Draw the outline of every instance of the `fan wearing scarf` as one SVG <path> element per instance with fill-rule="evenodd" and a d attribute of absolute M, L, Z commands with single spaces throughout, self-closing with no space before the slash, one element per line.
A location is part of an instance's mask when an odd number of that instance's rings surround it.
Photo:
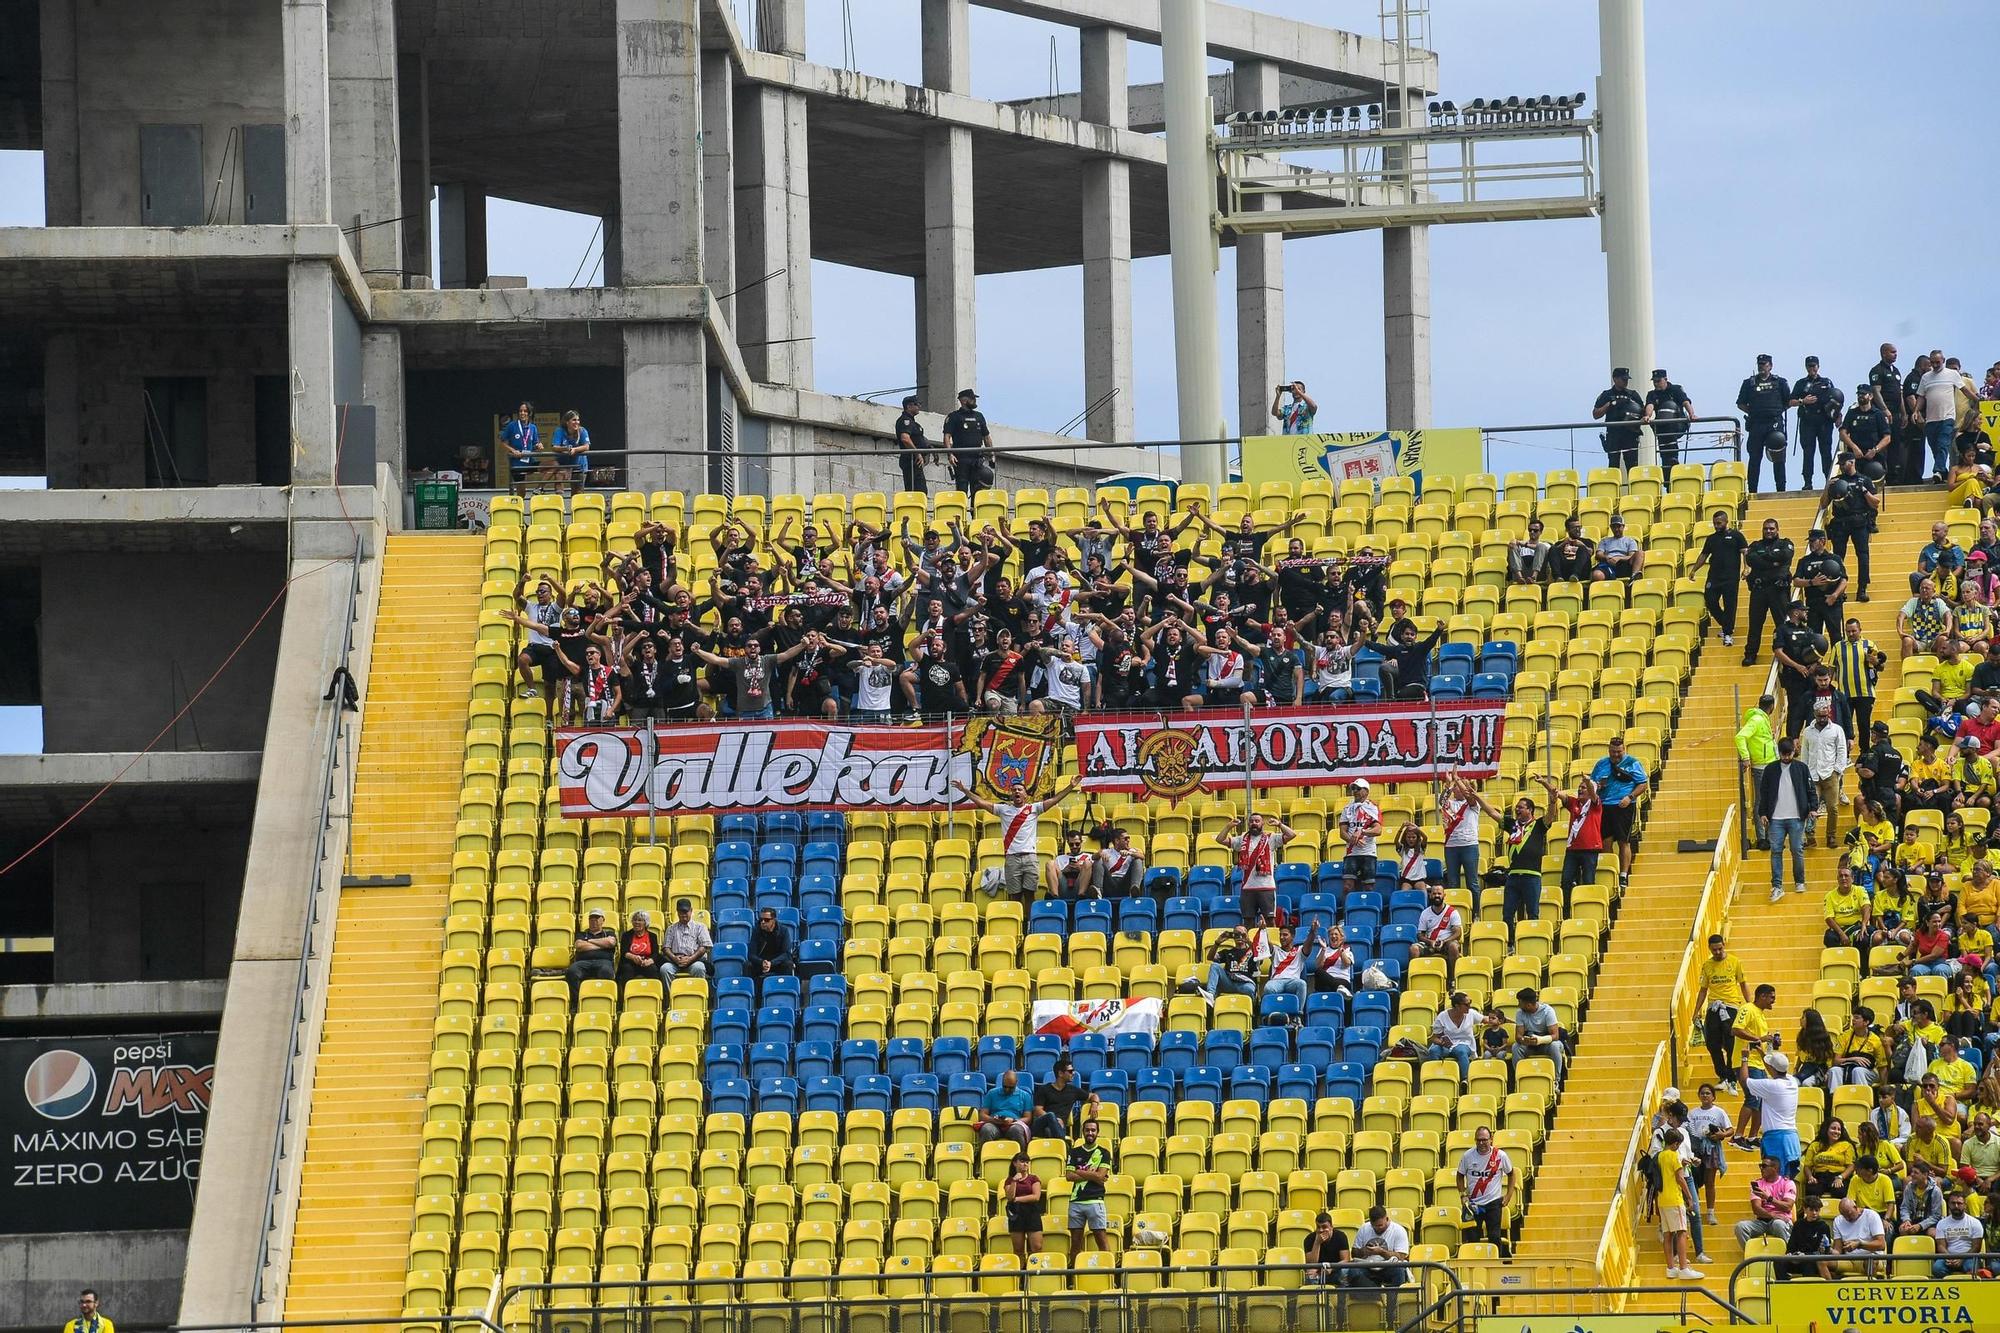
<path fill-rule="evenodd" d="M 1265 815 L 1253 813 L 1248 816 L 1247 829 L 1243 819 L 1234 819 L 1216 838 L 1232 851 L 1239 877 L 1243 919 L 1254 925 L 1266 924 L 1275 917 L 1275 865 L 1284 847 L 1296 837 L 1296 833 L 1281 820 L 1271 820 L 1272 829 L 1267 831 Z"/>
<path fill-rule="evenodd" d="M 1370 783 L 1364 778 L 1357 778 L 1347 787 L 1351 798 L 1338 814 L 1338 828 L 1345 845 L 1342 871 L 1344 892 L 1353 893 L 1358 888 L 1373 888 L 1377 875 L 1378 840 L 1382 825 L 1381 809 L 1369 799 Z"/>

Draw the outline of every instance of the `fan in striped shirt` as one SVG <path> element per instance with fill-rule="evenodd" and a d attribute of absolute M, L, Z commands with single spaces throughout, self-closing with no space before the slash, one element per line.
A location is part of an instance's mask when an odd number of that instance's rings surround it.
<path fill-rule="evenodd" d="M 1885 659 L 1871 640 L 1863 637 L 1859 620 L 1850 618 L 1844 623 L 1843 636 L 1830 648 L 1829 661 L 1836 686 L 1847 699 L 1851 739 L 1859 740 L 1869 735 L 1877 674 Z"/>

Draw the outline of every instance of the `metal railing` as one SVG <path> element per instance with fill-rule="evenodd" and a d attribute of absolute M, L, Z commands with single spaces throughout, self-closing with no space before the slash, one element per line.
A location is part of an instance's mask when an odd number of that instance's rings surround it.
<path fill-rule="evenodd" d="M 1701 993 L 1699 971 L 1709 936 L 1725 931 L 1741 865 L 1741 844 L 1736 832 L 1740 821 L 1738 806 L 1727 806 L 1717 834 L 1715 848 L 1670 995 L 1667 1044 L 1671 1085 L 1681 1085 L 1680 1059 L 1688 1044 L 1688 1035 L 1698 1017 L 1694 1006 Z"/>
<path fill-rule="evenodd" d="M 1727 1303 L 1732 1309 L 1743 1308 L 1747 1322 L 1772 1322 L 1755 1308 L 1775 1283 L 1837 1281 L 1845 1283 L 1892 1282 L 1932 1282 L 1957 1278 L 1988 1282 L 1993 1280 L 1960 1270 L 1937 1275 L 1934 1267 L 1941 1261 L 1955 1265 L 1971 1264 L 1975 1270 L 2000 1271 L 2000 1250 L 1949 1256 L 1938 1252 L 1896 1250 L 1897 1238 L 1887 1237 L 1890 1250 L 1863 1258 L 1853 1254 L 1763 1254 L 1744 1257 L 1730 1270 Z M 1861 1271 L 1829 1279 L 1821 1278 L 1816 1268 L 1820 1264 L 1861 1265 Z M 1912 1320 L 1901 1326 L 1914 1328 L 1941 1326 L 1948 1321 L 1942 1319 Z M 1937 1298 L 1926 1296 L 1929 1303 L 1938 1303 Z M 1866 1302 L 1842 1301 L 1846 1304 Z"/>
<path fill-rule="evenodd" d="M 1650 1133 L 1650 1110 L 1665 1085 L 1666 1045 L 1656 1045 L 1642 1088 L 1639 1104 L 1617 1176 L 1596 1257 L 1599 1286 L 1623 1290 L 1629 1288 L 1638 1270 L 1639 1216 L 1645 1201 L 1644 1181 L 1638 1169 Z M 1622 1296 L 1613 1309 L 1622 1309 Z"/>
<path fill-rule="evenodd" d="M 322 765 L 320 799 L 305 923 L 300 947 L 291 1028 L 283 1066 L 281 1098 L 271 1148 L 263 1224 L 250 1286 L 250 1317 L 253 1322 L 266 1301 L 265 1282 L 279 1216 L 282 1176 L 297 1098 L 297 1073 L 308 1025 L 312 989 L 310 971 L 320 923 L 322 896 L 325 890 L 329 831 L 334 820 L 333 803 L 343 744 L 347 736 L 348 684 L 361 591 L 363 539 L 358 532 L 354 542 L 340 650 L 326 675 L 332 684 L 323 700 L 322 717 L 315 724 L 329 727 Z M 259 1327 L 253 1323 L 233 1327 Z"/>
<path fill-rule="evenodd" d="M 1635 1295 L 1666 1295 L 1677 1299 L 1676 1311 L 1657 1315 L 1662 1321 L 1687 1324 L 1710 1322 L 1705 1312 L 1726 1316 L 1730 1322 L 1752 1322 L 1731 1302 L 1702 1287 L 1677 1284 L 1673 1286 L 1637 1286 L 1614 1288 L 1574 1285 L 1537 1287 L 1530 1290 L 1509 1286 L 1460 1288 L 1444 1294 L 1399 1326 L 1398 1333 L 1415 1333 L 1421 1329 L 1449 1329 L 1456 1333 L 1473 1333 L 1476 1329 L 1493 1327 L 1483 1321 L 1541 1315 L 1577 1318 L 1579 1328 L 1590 1328 L 1589 1315 L 1619 1313 Z"/>

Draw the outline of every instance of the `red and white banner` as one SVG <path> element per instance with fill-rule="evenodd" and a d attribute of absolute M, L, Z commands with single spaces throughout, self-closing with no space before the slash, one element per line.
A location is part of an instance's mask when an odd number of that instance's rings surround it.
<path fill-rule="evenodd" d="M 933 810 L 968 804 L 953 785 L 992 799 L 1046 799 L 1055 786 L 1055 718 L 975 718 L 923 726 L 858 725 L 801 720 L 727 721 L 640 727 L 560 728 L 556 734 L 562 812 L 572 819 L 827 809 Z"/>
<path fill-rule="evenodd" d="M 1427 780 L 1454 769 L 1470 779 L 1497 774 L 1505 703 L 1482 700 L 1257 710 L 1246 727 L 1240 714 L 1221 711 L 1139 715 L 1083 714 L 1076 719 L 1077 747 L 1085 790 L 1151 795 L 1174 801 L 1199 790 L 1242 788 L 1247 767 L 1258 785 L 1340 785 L 1361 778 L 1387 783 Z"/>
<path fill-rule="evenodd" d="M 1123 1033 L 1158 1034 L 1164 1007 L 1158 998 L 1128 998 L 1112 1000 L 1057 1001 L 1035 1001 L 1032 1006 L 1031 1021 L 1036 1035 L 1054 1034 L 1066 1041 L 1085 1032 L 1112 1035 Z"/>

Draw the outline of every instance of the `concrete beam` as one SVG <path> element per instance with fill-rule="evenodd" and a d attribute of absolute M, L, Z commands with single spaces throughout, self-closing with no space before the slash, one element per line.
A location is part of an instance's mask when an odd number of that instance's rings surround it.
<path fill-rule="evenodd" d="M 151 552 L 167 550 L 276 550 L 284 547 L 285 495 L 275 487 L 223 486 L 204 488 L 0 490 L 0 557 L 16 559 L 84 552 Z"/>
<path fill-rule="evenodd" d="M 620 174 L 618 219 L 620 283 L 635 285 L 701 282 L 703 234 L 699 25 L 696 0 L 616 0 L 616 72 Z"/>
<path fill-rule="evenodd" d="M 488 278 L 486 195 L 483 190 L 463 182 L 447 182 L 438 187 L 439 274 L 438 285 L 444 288 L 474 288 L 483 286 Z"/>
<path fill-rule="evenodd" d="M 735 94 L 734 67 L 727 51 L 703 51 L 700 66 L 701 95 L 702 237 L 703 281 L 718 297 L 724 317 L 734 322 L 734 290 L 737 284 L 736 265 L 734 144 Z"/>
<path fill-rule="evenodd" d="M 220 1028 L 208 1126 L 208 1142 L 234 1145 L 236 1150 L 206 1154 L 190 1232 L 179 1323 L 221 1323 L 283 1316 L 275 1294 L 284 1291 L 307 1119 L 306 1097 L 313 1079 L 349 824 L 343 817 L 322 822 L 320 758 L 333 742 L 339 707 L 320 699 L 347 633 L 351 562 L 307 557 L 293 560 L 265 738 L 264 757 L 226 1001 Z M 364 564 L 349 665 L 360 687 L 365 714 L 380 565 Z M 289 1135 L 281 1161 L 265 1305 L 253 1310 L 253 1278 L 264 1237 L 274 1142 Z M 294 1022 L 302 958 L 307 958 L 308 1007 L 302 1033 Z M 302 1054 L 287 1086 L 287 1054 L 296 1039 Z M 345 808 L 348 793 L 336 793 L 336 807 Z M 363 717 L 347 715 L 357 734 Z"/>
<path fill-rule="evenodd" d="M 407 276 L 432 278 L 432 205 L 434 192 L 431 177 L 431 165 L 427 57 L 420 53 L 405 53 L 398 56 L 398 100 L 400 163 L 400 203 L 402 218 L 404 267 Z"/>
<path fill-rule="evenodd" d="M 617 323 L 701 320 L 707 311 L 707 296 L 703 285 L 587 288 L 528 288 L 409 290 L 378 295 L 375 321 L 397 324 L 479 323 L 483 324 L 570 321 Z"/>
<path fill-rule="evenodd" d="M 287 220 L 297 225 L 333 222 L 328 20 L 326 0 L 283 0 L 282 27 L 285 68 Z"/>
<path fill-rule="evenodd" d="M 1283 238 L 1276 234 L 1238 234 L 1236 242 L 1237 378 L 1237 431 L 1243 435 L 1270 430 L 1269 403 L 1274 384 L 1287 377 L 1285 344 Z M 1281 74 L 1274 62 L 1240 62 L 1232 72 L 1234 85 L 1251 101 L 1274 106 Z M 1256 201 L 1260 211 L 1275 211 L 1280 203 L 1275 197 L 1265 196 Z"/>
<path fill-rule="evenodd" d="M 333 311 L 335 283 L 331 264 L 299 261 L 288 268 L 288 335 L 291 366 L 290 387 L 291 476 L 295 484 L 332 484 L 337 442 Z"/>
<path fill-rule="evenodd" d="M 753 39 L 757 50 L 792 59 L 804 59 L 806 39 L 805 0 L 765 0 L 756 6 L 757 27 Z"/>
<path fill-rule="evenodd" d="M 346 239 L 333 225 L 223 225 L 192 228 L 94 227 L 0 228 L 0 275 L 11 281 L 35 279 L 38 264 L 52 270 L 85 262 L 97 268 L 137 268 L 150 264 L 237 265 L 268 261 L 323 260 L 334 264 L 339 282 L 358 318 L 369 318 L 373 298 Z M 18 299 L 18 288 L 9 288 L 9 299 Z"/>
<path fill-rule="evenodd" d="M 1084 348 L 1086 399 L 1093 401 L 1113 395 L 1089 409 L 1085 434 L 1096 440 L 1130 440 L 1136 428 L 1131 285 L 1132 241 L 1129 162 L 1094 158 L 1083 163 L 1082 198 Z M 1127 38 L 1121 29 L 1096 27 L 1081 33 L 1082 108 L 1085 118 L 1104 124 L 1119 124 L 1126 118 Z"/>
<path fill-rule="evenodd" d="M 225 980 L 201 980 L 0 986 L 0 1024 L 30 1026 L 122 1021 L 156 1030 L 169 1023 L 212 1021 L 222 1013 L 226 994 Z"/>
<path fill-rule="evenodd" d="M 1249 99 L 1238 101 L 1233 71 L 1213 74 L 1208 79 L 1217 123 L 1236 110 L 1344 107 L 1380 101 L 1380 87 L 1357 89 L 1345 83 L 1281 72 L 1276 100 L 1264 104 Z M 1106 119 L 1089 111 L 1082 95 L 1071 93 L 1006 101 L 1005 105 L 1029 112 L 1108 124 L 1148 134 L 1165 132 L 1164 84 L 1158 82 L 1129 85 L 1126 91 L 1126 110 L 1120 119 Z M 1085 27 L 1083 36 L 1094 30 Z"/>
<path fill-rule="evenodd" d="M 1431 425 L 1431 330 L 1429 228 L 1425 226 L 1385 228 L 1382 233 L 1383 259 L 1385 387 L 1385 423 L 1392 430 L 1422 429 Z M 1397 171 L 1421 172 L 1428 154 L 1421 148 L 1384 153 L 1385 176 L 1393 183 Z M 1391 125 L 1403 123 L 1403 96 L 1392 92 L 1385 102 L 1385 120 Z M 1419 192 L 1399 184 L 1391 184 L 1414 202 Z M 1413 93 L 1408 102 L 1414 106 L 1418 99 Z"/>
<path fill-rule="evenodd" d="M 394 0 L 330 0 L 328 37 L 329 105 L 331 120 L 331 204 L 334 220 L 348 232 L 365 280 L 372 286 L 400 288 L 404 274 L 401 159 Z"/>
<path fill-rule="evenodd" d="M 1205 7 L 1208 55 L 1233 61 L 1271 61 L 1289 72 L 1335 78 L 1360 88 L 1380 88 L 1389 48 L 1377 39 L 1212 1 Z M 1159 0 L 978 0 L 982 7 L 1070 27 L 1121 26 L 1135 39 L 1156 45 L 1161 42 Z M 1427 92 L 1436 89 L 1436 55 L 1426 50 L 1412 66 L 1412 83 Z"/>
<path fill-rule="evenodd" d="M 0 790 L 15 788 L 69 788 L 90 791 L 114 782 L 121 787 L 174 787 L 192 784 L 255 782 L 261 759 L 256 751 L 160 751 L 143 754 L 121 753 L 81 753 L 0 755 Z"/>

